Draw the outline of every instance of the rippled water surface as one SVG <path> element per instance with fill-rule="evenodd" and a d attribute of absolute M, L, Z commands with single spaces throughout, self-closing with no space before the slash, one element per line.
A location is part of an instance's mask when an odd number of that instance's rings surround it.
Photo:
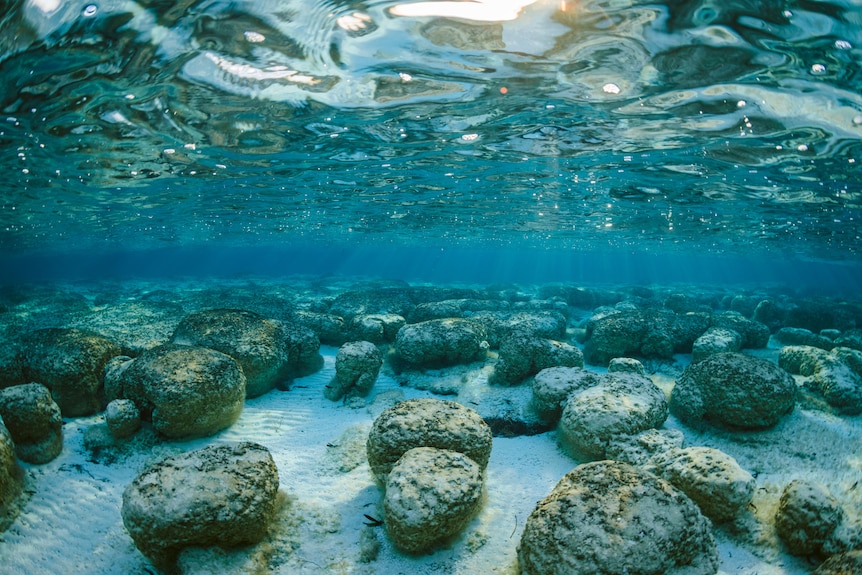
<path fill-rule="evenodd" d="M 0 175 L 0 245 L 6 254 L 70 249 L 105 250 L 221 245 L 268 246 L 306 242 L 411 246 L 459 245 L 504 248 L 611 249 L 658 253 L 756 254 L 857 262 L 862 244 L 862 5 L 856 0 L 830 2 L 749 0 L 640 2 L 623 0 L 341 1 L 309 0 L 103 0 L 4 0 L 0 26 Z"/>

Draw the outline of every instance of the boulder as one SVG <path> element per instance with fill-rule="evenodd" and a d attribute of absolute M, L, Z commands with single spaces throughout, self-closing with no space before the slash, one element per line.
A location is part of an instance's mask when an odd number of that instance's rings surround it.
<path fill-rule="evenodd" d="M 116 439 L 121 439 L 129 437 L 135 434 L 141 428 L 141 419 L 139 410 L 134 402 L 128 399 L 116 399 L 108 403 L 105 414 L 106 424 L 112 436 Z"/>
<path fill-rule="evenodd" d="M 708 423 L 722 427 L 745 429 L 761 429 L 773 426 L 794 408 L 797 390 L 792 376 L 776 365 L 768 361 L 738 353 L 719 353 L 687 366 L 672 389 L 670 410 L 685 423 L 696 426 Z"/>
<path fill-rule="evenodd" d="M 399 329 L 405 325 L 405 319 L 401 316 L 394 314 L 362 314 L 355 316 L 350 320 L 348 330 L 348 337 L 353 340 L 365 340 L 377 344 L 394 341 Z"/>
<path fill-rule="evenodd" d="M 208 436 L 226 428 L 236 421 L 243 408 L 245 396 L 245 377 L 237 362 L 230 356 L 209 348 L 167 344 L 146 351 L 136 358 L 122 362 L 118 360 L 106 369 L 106 386 L 111 402 L 115 399 L 129 399 L 135 402 L 143 418 L 150 420 L 156 431 L 170 438 L 188 438 Z"/>
<path fill-rule="evenodd" d="M 276 511 L 276 497 L 279 484 L 278 471 L 268 450 L 259 444 L 244 442 L 239 444 L 213 446 L 167 458 L 143 471 L 124 490 L 121 510 L 123 522 L 136 547 L 160 569 L 171 571 L 179 553 L 186 547 L 216 547 L 227 548 L 257 543 L 263 538 Z"/>
<path fill-rule="evenodd" d="M 731 329 L 718 327 L 711 327 L 694 341 L 692 352 L 692 361 L 695 362 L 699 361 L 710 355 L 718 353 L 737 352 L 742 348 L 742 336 L 737 332 Z"/>
<path fill-rule="evenodd" d="M 0 417 L 0 533 L 6 530 L 16 518 L 21 508 L 24 483 L 24 473 L 16 458 L 15 447 L 12 437 L 5 425 L 2 417 Z"/>
<path fill-rule="evenodd" d="M 580 349 L 567 343 L 543 338 L 535 336 L 528 332 L 516 331 L 508 336 L 503 342 L 500 348 L 498 360 L 494 366 L 494 370 L 489 379 L 489 383 L 499 385 L 515 385 L 544 369 L 557 366 L 570 367 L 583 367 L 584 363 L 583 355 Z"/>
<path fill-rule="evenodd" d="M 478 413 L 455 402 L 428 398 L 407 400 L 387 409 L 375 419 L 366 444 L 368 460 L 372 471 L 381 483 L 385 483 L 385 479 L 392 468 L 405 452 L 416 447 L 433 447 L 462 453 L 474 460 L 482 470 L 487 466 L 492 446 L 492 431 Z"/>
<path fill-rule="evenodd" d="M 862 549 L 846 551 L 831 556 L 818 567 L 811 575 L 859 575 L 862 571 Z"/>
<path fill-rule="evenodd" d="M 23 371 L 23 364 L 21 351 L 18 346 L 7 341 L 0 341 L 0 389 L 11 386 L 26 383 Z"/>
<path fill-rule="evenodd" d="M 555 424 L 559 420 L 563 407 L 571 393 L 599 384 L 602 375 L 579 367 L 560 367 L 546 368 L 538 372 L 533 379 L 532 388 L 532 403 L 537 413 L 545 422 Z"/>
<path fill-rule="evenodd" d="M 294 318 L 297 323 L 312 330 L 317 336 L 321 344 L 326 345 L 338 346 L 344 343 L 346 339 L 346 330 L 343 318 L 332 314 L 303 310 L 299 310 L 294 313 Z"/>
<path fill-rule="evenodd" d="M 619 436 L 609 443 L 605 452 L 607 458 L 637 466 L 645 465 L 652 456 L 672 449 L 681 448 L 684 443 L 684 437 L 681 431 L 674 429 L 648 429 L 635 435 L 629 436 Z"/>
<path fill-rule="evenodd" d="M 749 473 L 741 468 L 734 458 L 717 449 L 697 446 L 698 447 L 677 448 L 657 453 L 648 461 L 646 469 L 664 478 L 687 495 L 698 504 L 703 514 L 718 523 L 733 519 L 745 509 L 753 496 L 756 485 L 754 477 Z"/>
<path fill-rule="evenodd" d="M 428 447 L 418 447 L 409 450 L 397 461 L 386 479 L 384 500 L 385 522 L 387 533 L 398 548 L 406 553 L 417 554 L 433 550 L 435 546 L 450 539 L 460 533 L 481 507 L 483 491 L 483 471 L 478 463 L 460 452 Z"/>
<path fill-rule="evenodd" d="M 513 333 L 520 332 L 536 338 L 555 340 L 563 339 L 566 334 L 566 317 L 558 311 L 549 310 L 547 311 L 523 311 L 519 312 L 499 311 L 483 311 L 469 315 L 470 320 L 479 323 L 485 328 L 489 345 L 493 349 L 499 348 Z"/>
<path fill-rule="evenodd" d="M 779 365 L 789 372 L 807 377 L 806 387 L 821 395 L 829 405 L 846 415 L 857 415 L 862 413 L 862 352 L 849 348 L 837 347 L 828 352 L 816 347 L 806 346 L 785 346 L 779 353 Z"/>
<path fill-rule="evenodd" d="M 860 351 L 862 351 L 862 329 L 858 328 L 850 329 L 843 332 L 839 336 L 835 338 L 834 342 L 836 346 L 846 347 Z"/>
<path fill-rule="evenodd" d="M 783 327 L 773 334 L 773 338 L 782 345 L 801 345 L 810 346 L 826 350 L 831 350 L 836 345 L 832 340 L 803 328 Z"/>
<path fill-rule="evenodd" d="M 53 399 L 50 391 L 43 384 L 31 383 L 9 387 L 0 391 L 0 413 L 14 442 L 17 455 L 22 461 L 34 464 L 44 464 L 56 458 L 62 450 L 63 444 L 62 421 L 60 409 Z"/>
<path fill-rule="evenodd" d="M 373 343 L 366 341 L 345 343 L 338 351 L 335 361 L 335 376 L 325 389 L 324 394 L 327 398 L 335 401 L 349 394 L 364 396 L 370 391 L 377 378 L 383 362 L 380 352 Z"/>
<path fill-rule="evenodd" d="M 608 373 L 601 378 L 598 384 L 572 393 L 566 402 L 558 427 L 558 438 L 562 446 L 577 458 L 600 459 L 605 457 L 608 446 L 615 441 L 637 434 L 645 430 L 661 426 L 667 418 L 668 408 L 664 393 L 647 377 L 631 373 Z"/>
<path fill-rule="evenodd" d="M 523 575 L 712 575 L 718 572 L 719 558 L 710 523 L 686 495 L 666 481 L 636 467 L 613 461 L 599 461 L 578 466 L 561 479 L 549 495 L 539 502 L 527 520 L 518 550 L 519 564 Z"/>
<path fill-rule="evenodd" d="M 608 373 L 634 373 L 642 376 L 646 376 L 646 372 L 643 363 L 636 359 L 632 358 L 619 357 L 611 359 L 608 365 Z"/>
<path fill-rule="evenodd" d="M 104 408 L 103 371 L 108 361 L 121 353 L 119 346 L 97 333 L 73 328 L 48 328 L 35 331 L 25 336 L 22 349 L 25 381 L 43 384 L 49 389 L 63 416 L 72 417 L 91 415 Z"/>
<path fill-rule="evenodd" d="M 344 292 L 335 297 L 330 306 L 330 313 L 341 317 L 348 321 L 357 315 L 368 314 L 394 314 L 404 317 L 408 317 L 415 306 L 410 288 L 405 285 L 404 287 L 380 287 L 373 289 Z"/>
<path fill-rule="evenodd" d="M 779 501 L 779 507 L 775 517 L 776 530 L 791 554 L 800 556 L 827 555 L 824 551 L 829 548 L 829 542 L 838 527 L 844 520 L 845 514 L 839 502 L 821 484 L 800 480 L 794 480 L 784 488 Z"/>
<path fill-rule="evenodd" d="M 464 319 L 450 318 L 405 325 L 398 330 L 395 340 L 395 349 L 399 358 L 410 367 L 443 367 L 466 363 L 483 359 L 488 348 L 484 331 L 480 325 Z"/>
<path fill-rule="evenodd" d="M 710 327 L 723 328 L 733 330 L 741 335 L 743 348 L 763 348 L 767 346 L 771 333 L 769 328 L 764 324 L 746 317 L 736 312 L 725 312 L 713 315 L 710 321 Z"/>
<path fill-rule="evenodd" d="M 246 397 L 256 397 L 269 391 L 300 370 L 299 365 L 303 351 L 318 356 L 319 341 L 310 329 L 298 325 L 287 328 L 283 323 L 267 319 L 254 312 L 234 309 L 214 309 L 197 312 L 186 316 L 177 327 L 172 336 L 172 343 L 180 345 L 206 347 L 233 357 L 241 367 L 246 380 Z M 317 341 L 315 350 L 312 340 Z"/>

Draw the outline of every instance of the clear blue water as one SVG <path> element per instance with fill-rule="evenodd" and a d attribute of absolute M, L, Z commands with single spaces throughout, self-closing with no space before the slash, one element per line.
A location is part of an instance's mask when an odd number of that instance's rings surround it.
<path fill-rule="evenodd" d="M 862 5 L 853 0 L 831 2 L 735 0 L 730 1 L 502 0 L 447 2 L 284 0 L 133 1 L 11 0 L 0 15 L 0 275 L 9 280 L 73 276 L 280 273 L 361 273 L 434 280 L 750 281 L 855 289 L 862 284 Z"/>

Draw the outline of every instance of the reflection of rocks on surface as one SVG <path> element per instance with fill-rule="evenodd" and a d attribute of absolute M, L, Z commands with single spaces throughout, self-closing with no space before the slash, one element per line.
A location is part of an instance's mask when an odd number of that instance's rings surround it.
<path fill-rule="evenodd" d="M 525 575 L 607 575 L 623 573 L 641 575 L 660 573 L 668 575 L 714 575 L 719 567 L 718 553 L 709 522 L 689 498 L 666 481 L 630 465 L 611 461 L 599 461 L 578 466 L 559 481 L 549 495 L 539 502 L 527 521 L 518 550 L 519 565 Z"/>
<path fill-rule="evenodd" d="M 35 464 L 44 464 L 56 458 L 61 452 L 63 445 L 62 420 L 59 406 L 53 401 L 50 391 L 43 385 L 34 383 L 13 386 L 0 391 L 0 414 L 14 441 L 16 453 L 21 460 Z"/>
<path fill-rule="evenodd" d="M 216 546 L 226 548 L 257 543 L 264 537 L 276 510 L 276 495 L 279 484 L 278 471 L 268 450 L 261 445 L 245 442 L 234 445 L 211 446 L 165 459 L 140 473 L 124 491 L 122 509 L 123 523 L 139 550 L 161 569 L 170 571 L 174 566 L 177 556 L 184 548 Z"/>

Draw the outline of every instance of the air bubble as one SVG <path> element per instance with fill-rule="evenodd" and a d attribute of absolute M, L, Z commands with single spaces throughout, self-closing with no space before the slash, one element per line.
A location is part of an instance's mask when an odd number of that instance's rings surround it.
<path fill-rule="evenodd" d="M 834 44 L 834 45 L 837 49 L 846 50 L 851 49 L 852 47 L 851 43 L 849 41 L 843 40 L 836 40 Z"/>
<path fill-rule="evenodd" d="M 826 72 L 826 67 L 822 64 L 815 64 L 811 66 L 811 73 L 815 75 L 820 75 Z"/>
<path fill-rule="evenodd" d="M 619 86 L 613 83 L 606 83 L 602 89 L 604 93 L 611 94 L 618 94 L 622 91 Z"/>
<path fill-rule="evenodd" d="M 82 14 L 85 17 L 90 17 L 95 16 L 98 11 L 98 7 L 94 4 L 89 4 L 83 9 Z"/>

